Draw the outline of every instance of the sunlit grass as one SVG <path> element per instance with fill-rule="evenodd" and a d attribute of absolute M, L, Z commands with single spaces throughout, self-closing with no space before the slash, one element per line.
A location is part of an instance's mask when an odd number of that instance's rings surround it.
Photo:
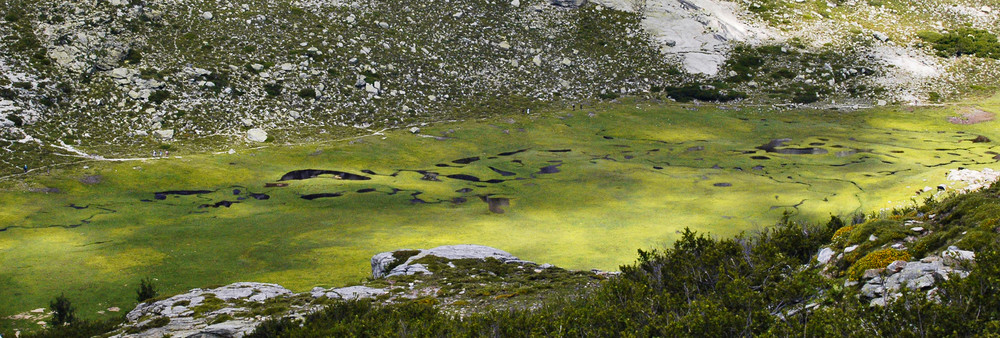
<path fill-rule="evenodd" d="M 0 317 L 44 306 L 53 296 L 65 291 L 87 318 L 110 306 L 132 308 L 135 285 L 141 277 L 153 277 L 163 293 L 239 281 L 275 282 L 297 290 L 354 283 L 369 275 L 369 256 L 382 251 L 464 243 L 497 246 L 525 259 L 576 269 L 612 269 L 633 259 L 635 250 L 669 244 L 685 226 L 723 237 L 773 224 L 786 211 L 814 220 L 914 203 L 916 190 L 944 183 L 944 173 L 957 167 L 980 168 L 993 163 L 990 144 L 964 141 L 980 134 L 997 139 L 995 121 L 966 127 L 947 123 L 948 108 L 905 110 L 890 108 L 858 112 L 814 111 L 772 113 L 687 106 L 615 107 L 535 116 L 521 115 L 424 127 L 420 134 L 446 137 L 439 140 L 400 131 L 366 137 L 358 141 L 238 150 L 236 154 L 200 155 L 145 162 L 95 163 L 30 177 L 26 183 L 31 188 L 59 188 L 59 193 L 32 192 L 15 186 L 0 196 L 0 225 L 13 227 L 0 233 L 0 300 Z M 360 174 L 367 169 L 379 174 L 366 181 L 337 180 L 329 176 L 289 182 L 289 187 L 264 188 L 265 183 L 277 181 L 284 173 L 300 169 L 331 169 Z M 791 138 L 786 148 L 820 147 L 829 151 L 825 154 L 799 155 L 768 153 L 755 148 L 777 138 Z M 511 198 L 505 214 L 491 214 L 477 195 Z M 156 201 L 152 192 L 168 190 L 212 190 L 202 196 L 170 196 Z M 476 183 L 444 177 L 451 174 L 473 175 L 482 179 L 508 179 L 502 183 Z M 421 180 L 421 174 L 403 169 L 440 172 L 439 182 Z M 300 194 L 343 193 L 340 197 L 303 200 Z M 78 180 L 85 175 L 102 175 L 101 184 L 85 185 Z M 227 208 L 198 208 L 224 200 L 235 201 L 246 198 Z M 559 173 L 539 174 L 540 167 L 559 165 Z M 462 166 L 451 161 L 475 156 L 482 159 Z M 270 200 L 247 198 L 246 192 L 269 194 Z M 71 228 L 45 226 L 79 224 L 88 217 L 90 222 Z M 516 173 L 505 178 L 488 167 Z M 467 198 L 464 204 L 451 203 L 457 197 Z M 505 157 L 498 153 L 528 150 Z M 415 196 L 429 204 L 412 203 Z"/>

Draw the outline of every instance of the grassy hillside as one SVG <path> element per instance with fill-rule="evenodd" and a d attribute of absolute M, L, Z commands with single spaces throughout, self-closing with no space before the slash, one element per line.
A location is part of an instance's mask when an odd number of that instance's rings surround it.
<path fill-rule="evenodd" d="M 519 256 L 572 269 L 613 269 L 628 260 L 636 246 L 653 247 L 678 239 L 676 232 L 688 227 L 726 237 L 774 223 L 787 211 L 809 220 L 912 205 L 935 193 L 949 170 L 961 167 L 980 169 L 994 163 L 991 143 L 972 143 L 979 134 L 996 140 L 994 122 L 960 126 L 947 121 L 956 114 L 955 108 L 885 109 L 855 112 L 804 110 L 771 113 L 752 108 L 732 110 L 723 107 L 619 105 L 549 114 L 516 115 L 480 121 L 434 124 L 415 133 L 400 131 L 323 144 L 241 149 L 235 153 L 192 155 L 128 163 L 90 162 L 8 183 L 2 196 L 0 258 L 9 268 L 0 273 L 6 282 L 0 314 L 7 316 L 44 306 L 53 294 L 64 292 L 75 300 L 83 318 L 114 316 L 107 307 L 131 308 L 134 284 L 144 277 L 156 277 L 163 292 L 178 292 L 196 287 L 247 280 L 279 283 L 299 292 L 318 285 L 345 285 L 368 276 L 367 258 L 379 251 L 472 242 L 502 248 Z M 371 178 L 367 180 L 341 180 L 330 174 L 307 180 L 278 181 L 287 173 L 304 169 L 333 170 Z M 511 204 L 502 215 L 490 212 L 480 196 L 508 198 Z M 768 152 L 760 148 L 781 137 L 792 139 Z M 808 149 L 807 154 L 779 153 L 779 149 Z M 168 191 L 199 190 L 190 196 Z M 424 178 L 434 172 L 438 181 Z"/>
<path fill-rule="evenodd" d="M 650 251 L 640 250 L 636 263 L 622 266 L 623 276 L 605 281 L 596 291 L 579 299 L 554 301 L 537 310 L 498 311 L 456 318 L 417 302 L 382 306 L 364 302 L 337 303 L 301 322 L 276 318 L 261 325 L 252 337 L 306 337 L 366 332 L 379 337 L 400 334 L 419 337 L 447 335 L 478 336 L 512 335 L 549 336 L 620 336 L 623 332 L 646 336 L 883 336 L 973 336 L 998 334 L 996 324 L 1000 317 L 995 276 L 1000 262 L 996 218 L 998 185 L 983 191 L 931 202 L 918 207 L 894 210 L 892 214 L 859 224 L 852 233 L 876 224 L 880 231 L 898 231 L 906 221 L 920 220 L 940 235 L 920 238 L 913 249 L 933 241 L 931 253 L 951 244 L 978 252 L 969 276 L 961 279 L 956 275 L 936 288 L 936 296 L 910 290 L 885 306 L 869 306 L 854 287 L 843 286 L 842 279 L 825 277 L 823 273 L 837 275 L 843 268 L 822 269 L 814 263 L 814 251 L 826 244 L 845 223 L 835 218 L 825 225 L 806 226 L 785 220 L 767 231 L 733 238 L 715 238 L 686 231 L 671 247 Z M 928 253 L 910 250 L 919 259 Z M 938 221 L 926 215 L 947 215 Z"/>

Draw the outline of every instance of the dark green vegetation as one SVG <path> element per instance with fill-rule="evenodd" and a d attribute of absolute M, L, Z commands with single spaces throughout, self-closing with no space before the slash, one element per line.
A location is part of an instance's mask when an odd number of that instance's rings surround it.
<path fill-rule="evenodd" d="M 880 66 L 864 58 L 862 49 L 840 46 L 826 46 L 818 50 L 807 50 L 800 41 L 793 40 L 784 45 L 737 46 L 724 67 L 731 72 L 726 81 L 716 84 L 719 88 L 741 86 L 747 89 L 757 88 L 769 97 L 780 101 L 804 104 L 813 103 L 828 98 L 835 93 L 847 93 L 849 97 L 876 97 L 881 95 L 880 89 L 870 83 L 866 78 L 877 73 Z"/>
<path fill-rule="evenodd" d="M 50 309 L 53 313 L 51 323 L 53 326 L 57 326 L 66 324 L 70 324 L 76 320 L 75 313 L 75 309 L 63 293 L 50 303 Z"/>
<path fill-rule="evenodd" d="M 920 38 L 930 43 L 940 56 L 946 57 L 955 56 L 969 55 L 986 58 L 1000 59 L 1000 44 L 995 34 L 985 30 L 965 27 L 944 33 L 930 32 L 921 32 L 919 35 Z"/>
<path fill-rule="evenodd" d="M 84 319 L 75 321 L 70 325 L 58 326 L 35 332 L 22 332 L 21 337 L 30 338 L 88 338 L 102 335 L 113 330 L 124 321 L 124 316 L 119 317 L 114 317 L 98 320 L 90 320 Z M 4 337 L 11 336 L 15 336 L 13 332 L 3 332 Z"/>
<path fill-rule="evenodd" d="M 836 217 L 825 225 L 809 226 L 786 220 L 755 235 L 742 235 L 728 239 L 717 239 L 686 230 L 670 248 L 639 252 L 637 263 L 621 267 L 622 276 L 604 281 L 597 289 L 581 298 L 550 302 L 537 310 L 505 310 L 473 314 L 460 318 L 447 315 L 433 306 L 419 301 L 383 306 L 364 301 L 337 303 L 300 321 L 280 317 L 264 322 L 251 337 L 313 337 L 353 335 L 362 332 L 374 336 L 620 336 L 624 331 L 637 336 L 695 336 L 718 337 L 747 336 L 978 336 L 1000 334 L 1000 284 L 996 283 L 1000 268 L 996 219 L 1000 216 L 1000 184 L 986 190 L 892 212 L 864 224 L 883 224 L 879 230 L 900 227 L 899 221 L 921 219 L 930 212 L 943 216 L 937 221 L 928 221 L 934 232 L 952 234 L 938 244 L 953 242 L 960 247 L 980 250 L 967 278 L 954 277 L 940 286 L 936 298 L 912 291 L 882 307 L 870 307 L 852 288 L 841 286 L 843 280 L 823 276 L 818 268 L 808 264 L 814 255 L 845 223 Z M 988 236 L 972 242 L 958 231 L 988 231 Z"/>
<path fill-rule="evenodd" d="M 157 291 L 154 284 L 150 278 L 143 278 L 140 282 L 138 289 L 136 290 L 137 296 L 136 300 L 140 303 L 155 298 L 157 295 Z"/>

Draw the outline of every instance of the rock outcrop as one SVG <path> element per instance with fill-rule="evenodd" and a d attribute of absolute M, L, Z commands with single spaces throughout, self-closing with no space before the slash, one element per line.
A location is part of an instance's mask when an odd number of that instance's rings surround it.
<path fill-rule="evenodd" d="M 378 278 L 401 275 L 411 275 L 421 273 L 430 274 L 425 265 L 414 262 L 427 256 L 435 256 L 451 260 L 460 259 L 480 259 L 493 258 L 505 263 L 534 263 L 520 260 L 508 252 L 490 247 L 478 245 L 453 245 L 449 246 L 442 246 L 425 250 L 401 250 L 379 253 L 371 258 L 372 278 Z M 400 252 L 408 252 L 404 262 L 397 262 L 401 257 Z"/>
<path fill-rule="evenodd" d="M 134 337 L 241 337 L 253 331 L 260 322 L 275 314 L 286 317 L 299 318 L 321 309 L 331 301 L 340 300 L 376 299 L 386 302 L 393 302 L 392 298 L 405 299 L 433 296 L 439 287 L 397 283 L 393 287 L 393 281 L 382 280 L 369 283 L 373 285 L 390 285 L 383 288 L 366 285 L 360 285 L 337 288 L 316 287 L 308 292 L 295 293 L 277 284 L 241 282 L 210 289 L 196 289 L 164 299 L 140 304 L 126 315 L 126 323 L 110 336 L 115 338 Z M 529 274 L 537 274 L 547 271 L 566 271 L 547 264 L 540 266 L 532 262 L 521 260 L 505 251 L 480 245 L 452 245 L 423 250 L 400 250 L 376 254 L 372 258 L 372 274 L 377 279 L 390 276 L 402 276 L 423 273 L 431 277 L 432 272 L 423 264 L 413 262 L 429 256 L 441 258 L 448 261 L 444 268 L 457 268 L 450 261 L 471 259 L 480 260 L 494 259 L 513 269 Z M 593 272 L 604 279 L 610 274 L 603 272 Z M 591 277 L 579 277 L 586 281 Z"/>
<path fill-rule="evenodd" d="M 884 268 L 866 270 L 861 279 L 862 284 L 860 288 L 861 295 L 870 300 L 870 305 L 885 305 L 887 301 L 901 296 L 901 289 L 905 287 L 910 290 L 928 292 L 928 296 L 934 296 L 936 285 L 955 276 L 962 278 L 968 276 L 969 272 L 963 269 L 963 264 L 975 260 L 975 253 L 971 251 L 961 250 L 953 245 L 938 255 L 927 256 L 917 261 L 908 261 L 900 260 L 894 261 Z M 847 281 L 846 285 L 854 285 L 859 283 L 852 281 Z M 823 250 L 819 253 L 822 257 Z"/>
<path fill-rule="evenodd" d="M 930 291 L 934 289 L 936 284 L 949 279 L 953 274 L 963 278 L 968 275 L 968 272 L 945 264 L 945 260 L 936 256 L 930 256 L 918 261 L 895 261 L 883 270 L 877 273 L 873 271 L 874 277 L 868 280 L 861 288 L 861 294 L 870 299 L 872 305 L 885 305 L 888 300 L 901 296 L 900 291 L 903 287 L 911 290 Z"/>
<path fill-rule="evenodd" d="M 239 315 L 248 312 L 253 303 L 262 303 L 274 298 L 292 296 L 291 291 L 279 285 L 262 283 L 247 283 L 243 282 L 212 289 L 194 289 L 189 292 L 158 301 L 140 304 L 126 315 L 125 331 L 111 337 L 162 337 L 168 335 L 178 337 L 202 336 L 213 337 L 240 337 L 253 330 L 262 318 L 250 316 L 244 317 Z"/>

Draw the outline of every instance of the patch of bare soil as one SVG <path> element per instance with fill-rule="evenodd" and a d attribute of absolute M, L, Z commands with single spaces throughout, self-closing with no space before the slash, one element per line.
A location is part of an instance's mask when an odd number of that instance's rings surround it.
<path fill-rule="evenodd" d="M 967 108 L 962 111 L 961 116 L 948 117 L 948 121 L 954 124 L 968 125 L 991 121 L 995 120 L 995 114 L 976 108 Z"/>

